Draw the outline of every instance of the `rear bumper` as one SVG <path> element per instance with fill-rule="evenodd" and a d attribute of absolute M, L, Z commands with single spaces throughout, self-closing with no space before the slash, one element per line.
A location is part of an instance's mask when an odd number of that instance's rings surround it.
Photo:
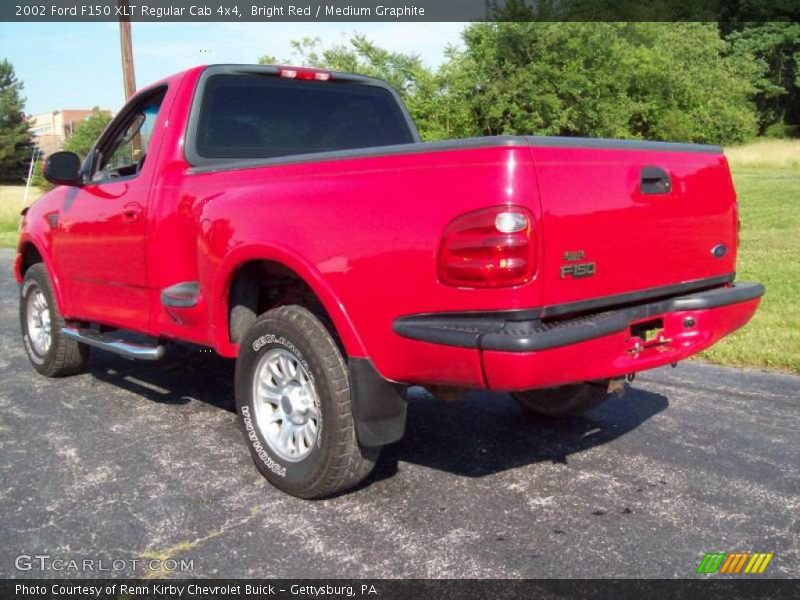
<path fill-rule="evenodd" d="M 404 337 L 432 343 L 477 349 L 481 351 L 481 359 L 487 387 L 500 390 L 520 390 L 619 376 L 679 361 L 704 349 L 747 323 L 755 311 L 764 292 L 763 286 L 756 283 L 738 283 L 733 285 L 567 318 L 544 320 L 521 313 L 426 315 L 401 318 L 395 321 L 394 331 Z M 644 325 L 658 332 L 654 339 L 645 339 L 638 334 Z"/>

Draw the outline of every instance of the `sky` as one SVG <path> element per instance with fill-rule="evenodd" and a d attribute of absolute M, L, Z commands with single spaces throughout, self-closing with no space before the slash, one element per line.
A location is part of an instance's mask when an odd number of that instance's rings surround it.
<path fill-rule="evenodd" d="M 325 45 L 344 43 L 357 31 L 384 48 L 418 54 L 427 65 L 435 67 L 441 62 L 447 44 L 458 45 L 465 23 L 363 23 L 132 23 L 132 35 L 137 87 L 142 87 L 173 73 L 199 64 L 220 63 L 255 63 L 260 55 L 269 54 L 281 59 L 292 57 L 290 41 L 308 37 L 319 37 Z M 118 23 L 5 23 L 0 23 L 0 59 L 6 58 L 13 64 L 17 78 L 23 82 L 27 114 L 36 114 L 55 110 L 100 107 L 117 111 L 124 101 Z"/>

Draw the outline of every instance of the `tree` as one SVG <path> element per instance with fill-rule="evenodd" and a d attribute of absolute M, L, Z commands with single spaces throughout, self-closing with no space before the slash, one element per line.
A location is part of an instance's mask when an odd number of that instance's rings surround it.
<path fill-rule="evenodd" d="M 755 64 L 755 70 L 752 82 L 756 90 L 755 99 L 759 115 L 759 134 L 780 136 L 787 135 L 800 135 L 800 23 L 792 22 L 738 23 L 727 38 L 731 45 L 731 55 Z"/>
<path fill-rule="evenodd" d="M 83 160 L 90 150 L 112 118 L 110 114 L 99 109 L 99 107 L 93 107 L 91 115 L 82 121 L 75 124 L 73 132 L 66 141 L 63 149 L 78 154 Z"/>
<path fill-rule="evenodd" d="M 453 62 L 449 65 L 451 94 L 466 99 L 478 135 L 518 134 L 624 136 L 628 130 L 626 115 L 630 112 L 624 78 L 609 72 L 607 65 L 622 62 L 627 50 L 608 24 L 542 23 L 476 23 L 466 28 L 463 34 L 465 49 L 453 56 Z"/>
<path fill-rule="evenodd" d="M 741 142 L 755 134 L 755 109 L 750 98 L 752 69 L 746 61 L 727 55 L 728 47 L 713 24 L 691 23 L 478 23 L 468 26 L 463 35 L 465 47 L 446 68 L 452 73 L 449 83 L 452 95 L 465 99 L 480 135 L 515 134 L 576 135 L 719 143 Z"/>
<path fill-rule="evenodd" d="M 621 34 L 632 48 L 627 58 L 629 76 L 628 95 L 635 104 L 630 123 L 632 134 L 649 139 L 724 144 L 742 143 L 757 134 L 757 113 L 753 98 L 755 90 L 751 82 L 757 70 L 751 61 L 729 54 L 729 46 L 721 37 L 714 23 L 637 23 L 622 26 Z"/>
<path fill-rule="evenodd" d="M 4 58 L 0 63 L 0 181 L 11 183 L 20 183 L 25 180 L 32 152 L 32 136 L 28 122 L 24 114 L 24 105 L 25 99 L 21 94 L 24 85 L 16 78 L 12 64 Z"/>

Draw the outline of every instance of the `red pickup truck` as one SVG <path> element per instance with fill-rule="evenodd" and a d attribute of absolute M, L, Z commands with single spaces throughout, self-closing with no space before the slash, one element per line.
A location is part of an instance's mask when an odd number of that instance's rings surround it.
<path fill-rule="evenodd" d="M 683 360 L 746 324 L 764 292 L 761 284 L 734 282 L 738 220 L 735 194 L 724 154 L 715 146 L 594 139 L 510 136 L 423 143 L 397 93 L 382 81 L 350 74 L 289 67 L 216 65 L 191 69 L 143 89 L 124 106 L 83 161 L 66 151 L 49 156 L 43 174 L 58 186 L 25 211 L 14 269 L 21 288 L 20 315 L 24 345 L 35 370 L 48 377 L 65 376 L 83 369 L 91 346 L 143 361 L 161 358 L 168 339 L 202 345 L 236 361 L 237 408 L 248 445 L 258 469 L 281 490 L 305 498 L 326 496 L 355 485 L 371 471 L 381 447 L 404 435 L 407 385 L 425 385 L 441 397 L 468 388 L 511 392 L 524 409 L 553 416 L 578 414 L 599 404 L 630 374 Z"/>

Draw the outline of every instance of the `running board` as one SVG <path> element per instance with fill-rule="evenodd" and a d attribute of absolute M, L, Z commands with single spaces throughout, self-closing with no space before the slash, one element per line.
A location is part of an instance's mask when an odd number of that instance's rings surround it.
<path fill-rule="evenodd" d="M 151 361 L 163 358 L 165 350 L 163 345 L 150 346 L 121 339 L 113 333 L 103 333 L 90 329 L 79 329 L 67 326 L 62 328 L 61 332 L 65 337 L 87 345 L 111 352 L 130 359 Z"/>

